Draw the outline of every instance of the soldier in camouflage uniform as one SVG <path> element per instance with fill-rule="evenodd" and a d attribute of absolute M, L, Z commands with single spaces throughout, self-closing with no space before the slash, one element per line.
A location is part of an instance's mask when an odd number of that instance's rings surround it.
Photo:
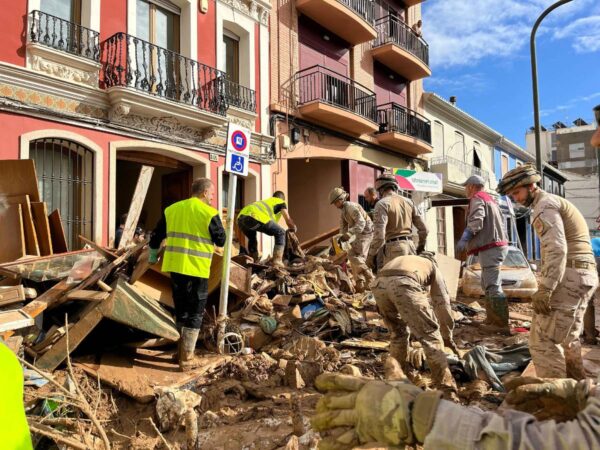
<path fill-rule="evenodd" d="M 532 224 L 541 242 L 542 254 L 542 267 L 538 290 L 532 298 L 534 312 L 529 341 L 530 350 L 537 374 L 541 377 L 560 378 L 565 376 L 579 380 L 585 378 L 581 353 L 580 337 L 583 327 L 583 318 L 588 303 L 596 288 L 598 281 L 588 228 L 585 219 L 573 204 L 561 197 L 545 192 L 536 185 L 542 178 L 532 165 L 523 165 L 507 173 L 496 188 L 501 195 L 511 195 L 513 200 L 527 207 L 532 206 Z"/>
<path fill-rule="evenodd" d="M 369 267 L 382 266 L 398 256 L 418 254 L 424 250 L 428 231 L 427 227 L 421 215 L 411 200 L 398 194 L 398 184 L 393 174 L 384 174 L 376 180 L 375 187 L 379 191 L 380 199 L 377 203 L 373 212 L 374 234 L 367 260 Z M 416 250 L 413 240 L 413 225 L 417 228 L 419 240 Z"/>
<path fill-rule="evenodd" d="M 370 285 L 374 278 L 373 274 L 366 264 L 366 258 L 373 235 L 373 224 L 370 218 L 364 210 L 359 204 L 347 200 L 348 195 L 342 188 L 338 187 L 332 190 L 329 195 L 330 204 L 334 205 L 341 210 L 340 228 L 341 238 L 341 242 L 350 241 L 353 236 L 354 240 L 350 244 L 350 249 L 348 256 L 356 286 L 356 291 L 361 292 Z"/>
<path fill-rule="evenodd" d="M 456 385 L 449 369 L 444 348 L 445 344 L 457 352 L 452 336 L 454 324 L 451 314 L 448 292 L 442 275 L 438 268 L 432 253 L 424 252 L 424 256 L 410 255 L 396 257 L 380 270 L 372 288 L 378 307 L 391 334 L 390 353 L 401 365 L 404 371 L 408 373 L 412 370 L 408 364 L 409 339 L 411 334 L 420 342 L 424 350 L 427 361 L 432 373 L 433 382 L 440 387 L 455 390 Z M 435 299 L 433 309 L 427 293 L 427 286 L 431 286 L 431 295 Z M 439 323 L 443 323 L 441 329 Z"/>

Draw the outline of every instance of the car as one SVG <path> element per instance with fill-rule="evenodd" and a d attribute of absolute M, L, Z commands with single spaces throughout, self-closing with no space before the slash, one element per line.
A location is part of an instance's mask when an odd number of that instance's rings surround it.
<path fill-rule="evenodd" d="M 516 246 L 509 245 L 506 259 L 501 267 L 502 287 L 507 297 L 514 298 L 529 299 L 537 290 L 537 281 L 534 272 L 536 269 L 535 265 L 529 264 L 522 251 Z M 472 297 L 479 297 L 484 295 L 481 285 L 481 269 L 477 255 L 470 255 L 467 259 L 463 269 L 462 284 L 462 290 L 465 295 Z"/>

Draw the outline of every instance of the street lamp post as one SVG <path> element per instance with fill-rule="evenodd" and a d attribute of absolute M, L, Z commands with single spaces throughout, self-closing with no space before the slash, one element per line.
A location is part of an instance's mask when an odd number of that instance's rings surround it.
<path fill-rule="evenodd" d="M 532 30 L 530 40 L 531 65 L 532 71 L 533 98 L 534 118 L 535 141 L 536 155 L 536 167 L 541 175 L 543 167 L 541 152 L 541 131 L 539 111 L 538 81 L 537 70 L 536 45 L 535 40 L 537 31 L 543 20 L 555 9 L 563 5 L 572 1 L 573 0 L 560 0 L 549 7 L 541 14 L 535 23 Z"/>

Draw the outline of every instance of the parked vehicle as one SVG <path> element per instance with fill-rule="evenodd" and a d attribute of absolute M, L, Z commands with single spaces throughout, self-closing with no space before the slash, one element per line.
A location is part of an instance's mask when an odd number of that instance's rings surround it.
<path fill-rule="evenodd" d="M 535 266 L 529 264 L 521 250 L 517 247 L 513 246 L 509 246 L 507 256 L 501 268 L 503 290 L 508 297 L 528 299 L 537 291 L 537 281 L 534 272 Z M 478 297 L 484 295 L 481 285 L 481 267 L 479 263 L 477 255 L 470 255 L 467 259 L 463 272 L 462 281 L 462 290 L 465 295 L 473 297 Z"/>

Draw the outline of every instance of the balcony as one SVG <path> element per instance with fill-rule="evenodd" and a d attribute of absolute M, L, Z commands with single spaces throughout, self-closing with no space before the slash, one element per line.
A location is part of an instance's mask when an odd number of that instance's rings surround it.
<path fill-rule="evenodd" d="M 447 156 L 431 158 L 430 167 L 431 172 L 442 173 L 443 179 L 444 191 L 457 194 L 464 194 L 464 187 L 460 185 L 471 175 L 480 175 L 486 182 L 487 187 L 490 187 L 490 177 L 488 172 L 455 158 Z"/>
<path fill-rule="evenodd" d="M 27 33 L 27 39 L 28 65 L 31 69 L 42 72 L 57 78 L 97 87 L 100 67 L 99 61 L 100 57 L 99 33 L 80 25 L 40 11 L 34 10 L 29 15 Z"/>
<path fill-rule="evenodd" d="M 377 33 L 374 27 L 374 3 L 370 0 L 296 0 L 296 5 L 297 9 L 327 29 L 331 31 L 352 45 L 356 45 L 373 40 L 377 37 Z"/>
<path fill-rule="evenodd" d="M 414 6 L 423 2 L 425 0 L 404 0 L 403 2 L 406 7 L 409 7 Z"/>
<path fill-rule="evenodd" d="M 350 134 L 358 136 L 362 134 L 375 132 L 379 129 L 376 120 L 376 98 L 375 93 L 351 79 L 318 65 L 303 70 L 297 73 L 295 79 L 295 87 L 298 97 L 296 101 L 299 111 L 303 117 L 316 122 L 326 124 L 331 127 Z"/>
<path fill-rule="evenodd" d="M 377 139 L 379 143 L 409 155 L 413 156 L 417 156 L 431 153 L 433 149 L 431 143 L 431 126 L 430 121 L 416 112 L 394 103 L 389 103 L 378 107 L 377 114 L 380 131 L 377 135 Z"/>
<path fill-rule="evenodd" d="M 377 20 L 375 25 L 377 30 L 377 38 L 371 51 L 372 57 L 387 66 L 408 80 L 413 81 L 428 77 L 432 74 L 429 65 L 429 49 L 428 45 L 421 37 L 417 36 L 411 28 L 405 23 L 394 16 L 388 15 Z"/>
<path fill-rule="evenodd" d="M 114 116 L 137 115 L 159 117 L 171 116 L 181 123 L 199 128 L 204 128 L 224 125 L 227 121 L 225 115 L 231 102 L 238 107 L 256 111 L 255 92 L 229 80 L 224 72 L 138 38 L 124 33 L 117 33 L 103 42 L 102 53 L 102 81 L 108 92 Z"/>

